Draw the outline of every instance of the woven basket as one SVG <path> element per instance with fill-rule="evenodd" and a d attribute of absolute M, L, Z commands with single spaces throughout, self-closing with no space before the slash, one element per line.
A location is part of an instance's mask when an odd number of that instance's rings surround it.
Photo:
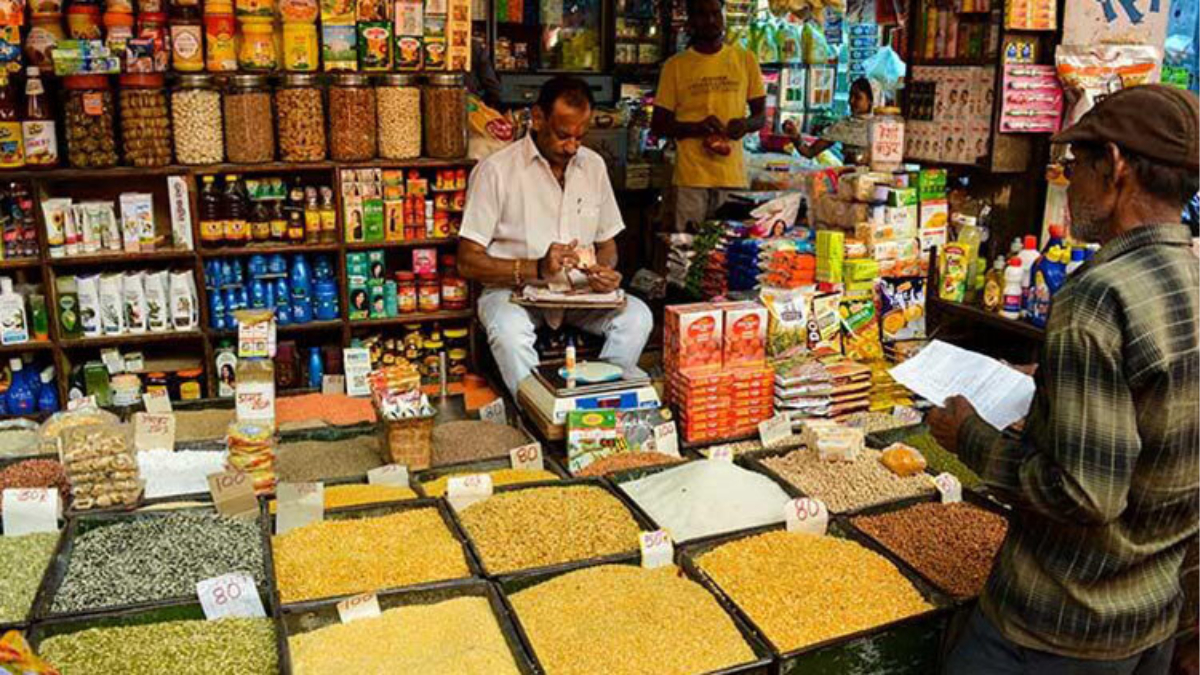
<path fill-rule="evenodd" d="M 397 420 L 389 420 L 381 419 L 382 440 L 380 444 L 380 451 L 384 462 L 390 464 L 401 464 L 406 466 L 410 472 L 427 469 L 431 466 L 433 441 L 434 415 L 420 417 Z"/>

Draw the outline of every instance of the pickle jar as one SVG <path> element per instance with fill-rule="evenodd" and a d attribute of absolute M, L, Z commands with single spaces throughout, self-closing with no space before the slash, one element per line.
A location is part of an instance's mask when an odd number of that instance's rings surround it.
<path fill-rule="evenodd" d="M 172 144 L 171 122 L 163 74 L 157 73 L 130 73 L 121 76 L 119 97 L 121 122 L 122 154 L 126 163 L 136 167 L 157 167 L 171 164 Z"/>
<path fill-rule="evenodd" d="M 271 18 L 253 17 L 241 18 L 241 42 L 238 61 L 241 70 L 259 72 L 270 72 L 275 70 L 278 64 L 278 51 L 275 36 L 275 29 Z"/>
<path fill-rule="evenodd" d="M 375 91 L 370 86 L 366 75 L 348 73 L 337 75 L 329 91 L 329 117 L 331 158 L 338 161 L 360 161 L 372 159 L 376 151 L 376 106 Z"/>
<path fill-rule="evenodd" d="M 383 76 L 380 84 L 376 89 L 379 128 L 378 132 L 379 154 L 381 158 L 397 160 L 411 159 L 421 156 L 421 133 L 420 89 L 416 84 L 416 75 L 397 73 Z"/>
<path fill-rule="evenodd" d="M 272 95 L 266 76 L 254 74 L 240 74 L 232 77 L 223 101 L 225 130 L 226 152 L 229 161 L 235 163 L 260 163 L 273 161 L 275 152 L 274 121 L 272 113 Z"/>
<path fill-rule="evenodd" d="M 224 160 L 224 142 L 222 120 L 221 94 L 215 86 L 211 76 L 200 74 L 180 75 L 171 97 L 171 109 L 174 132 L 175 157 L 179 163 L 189 165 L 201 165 L 218 163 Z"/>
<path fill-rule="evenodd" d="M 444 159 L 456 159 L 465 157 L 467 153 L 467 93 L 462 73 L 432 74 L 422 92 L 422 102 L 425 154 L 431 158 Z"/>
<path fill-rule="evenodd" d="M 66 92 L 65 113 L 65 124 L 68 162 L 74 168 L 108 168 L 117 164 L 113 95 L 107 77 L 100 75 L 79 75 L 66 77 L 63 82 Z"/>
<path fill-rule="evenodd" d="M 322 90 L 315 75 L 294 73 L 286 75 L 276 94 L 277 131 L 279 138 L 280 160 L 287 162 L 306 162 L 323 160 L 326 156 L 325 116 Z"/>

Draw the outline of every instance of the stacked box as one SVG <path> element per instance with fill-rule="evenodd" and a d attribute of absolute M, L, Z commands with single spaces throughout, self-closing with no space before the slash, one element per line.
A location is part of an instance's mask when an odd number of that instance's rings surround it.
<path fill-rule="evenodd" d="M 682 434 L 687 442 L 702 442 L 728 439 L 755 433 L 758 424 L 773 415 L 773 369 L 765 364 L 720 370 L 713 368 L 687 373 L 678 373 L 673 377 Z"/>
<path fill-rule="evenodd" d="M 664 337 L 664 366 L 668 375 L 711 366 L 721 367 L 723 359 L 723 312 L 710 303 L 695 303 L 667 307 L 665 314 Z M 674 402 L 675 398 L 672 379 L 668 377 L 666 391 L 666 399 L 668 403 Z"/>

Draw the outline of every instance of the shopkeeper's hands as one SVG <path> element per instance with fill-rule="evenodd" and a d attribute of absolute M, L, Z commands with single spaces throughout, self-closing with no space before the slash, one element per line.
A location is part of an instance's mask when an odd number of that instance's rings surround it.
<path fill-rule="evenodd" d="M 577 240 L 573 240 L 567 244 L 557 243 L 551 244 L 545 256 L 538 261 L 538 270 L 540 278 L 547 279 L 554 277 L 566 269 L 577 266 L 580 261 L 576 252 Z"/>
<path fill-rule="evenodd" d="M 618 289 L 622 280 L 622 275 L 615 270 L 603 265 L 597 264 L 587 269 L 587 277 L 590 289 L 594 292 L 599 293 L 608 293 Z"/>
<path fill-rule="evenodd" d="M 725 131 L 725 126 L 720 119 L 712 114 L 705 119 L 695 124 L 698 131 L 697 136 L 704 137 L 714 135 L 724 135 Z"/>
<path fill-rule="evenodd" d="M 967 419 L 976 414 L 974 408 L 964 397 L 956 396 L 947 399 L 942 407 L 934 408 L 926 415 L 925 422 L 941 446 L 951 452 L 957 453 L 959 431 Z"/>
<path fill-rule="evenodd" d="M 730 120 L 725 129 L 725 134 L 728 139 L 736 141 L 741 139 L 746 135 L 748 128 L 747 120 L 744 118 L 735 118 Z"/>

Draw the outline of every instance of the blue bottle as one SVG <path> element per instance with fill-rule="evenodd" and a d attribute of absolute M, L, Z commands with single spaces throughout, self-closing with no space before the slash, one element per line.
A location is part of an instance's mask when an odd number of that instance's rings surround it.
<path fill-rule="evenodd" d="M 323 255 L 314 256 L 312 268 L 313 278 L 318 281 L 332 279 L 334 276 L 332 262 L 329 256 Z"/>
<path fill-rule="evenodd" d="M 50 413 L 57 412 L 60 408 L 57 387 L 53 384 L 54 367 L 47 367 L 40 375 L 41 386 L 38 396 L 38 411 L 41 413 Z"/>
<path fill-rule="evenodd" d="M 231 327 L 227 322 L 226 309 L 222 292 L 218 290 L 213 290 L 209 295 L 209 320 L 211 329 L 219 331 L 227 329 Z"/>
<path fill-rule="evenodd" d="M 288 270 L 286 259 L 282 254 L 274 254 L 269 257 L 267 264 L 267 273 L 273 276 L 286 275 Z"/>
<path fill-rule="evenodd" d="M 305 256 L 296 254 L 293 258 L 290 272 L 289 281 L 292 291 L 293 300 L 308 299 L 312 297 L 312 270 Z"/>
<path fill-rule="evenodd" d="M 12 377 L 10 386 L 7 393 L 7 407 L 10 415 L 25 415 L 32 414 L 36 409 L 36 396 L 29 385 L 28 377 L 22 374 L 23 366 L 21 358 L 13 358 L 9 360 Z"/>
<path fill-rule="evenodd" d="M 275 315 L 278 325 L 288 325 L 292 323 L 291 298 L 286 278 L 279 278 L 273 281 L 274 288 L 275 306 L 276 311 Z"/>
<path fill-rule="evenodd" d="M 309 349 L 308 362 L 308 384 L 309 388 L 320 389 L 322 385 L 323 373 L 323 362 L 320 349 L 319 347 L 312 347 Z"/>
<path fill-rule="evenodd" d="M 221 267 L 218 261 L 210 259 L 205 261 L 204 271 L 205 273 L 205 285 L 208 292 L 211 293 L 216 289 L 220 287 L 221 275 Z"/>
<path fill-rule="evenodd" d="M 311 299 L 307 297 L 299 298 L 294 297 L 292 306 L 293 316 L 293 322 L 297 324 L 307 323 L 313 321 L 313 309 Z"/>
<path fill-rule="evenodd" d="M 249 306 L 253 309 L 262 309 L 267 307 L 266 298 L 266 294 L 267 284 L 258 278 L 254 278 L 250 283 L 249 300 Z"/>
<path fill-rule="evenodd" d="M 262 255 L 254 255 L 250 257 L 248 262 L 249 274 L 252 279 L 256 279 L 266 275 L 268 267 L 266 257 Z"/>

